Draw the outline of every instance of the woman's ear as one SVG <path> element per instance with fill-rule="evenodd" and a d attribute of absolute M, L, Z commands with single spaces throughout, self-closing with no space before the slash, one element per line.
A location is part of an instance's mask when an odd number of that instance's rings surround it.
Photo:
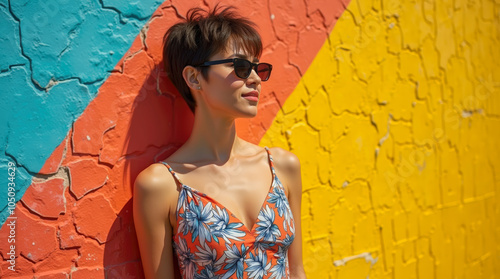
<path fill-rule="evenodd" d="M 182 74 L 185 81 L 188 86 L 189 87 L 194 90 L 201 90 L 200 75 L 199 76 L 200 73 L 195 67 L 187 65 L 183 70 Z"/>

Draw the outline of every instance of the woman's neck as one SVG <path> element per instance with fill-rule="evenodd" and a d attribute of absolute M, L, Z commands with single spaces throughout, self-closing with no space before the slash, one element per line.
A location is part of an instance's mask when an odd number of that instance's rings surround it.
<path fill-rule="evenodd" d="M 242 141 L 236 134 L 235 119 L 227 116 L 214 115 L 204 110 L 196 110 L 192 132 L 185 144 L 186 148 L 190 149 L 199 161 L 223 162 L 227 162 L 235 150 L 241 147 Z"/>

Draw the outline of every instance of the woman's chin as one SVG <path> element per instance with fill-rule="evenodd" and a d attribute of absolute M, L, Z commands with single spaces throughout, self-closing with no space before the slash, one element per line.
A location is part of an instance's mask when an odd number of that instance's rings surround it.
<path fill-rule="evenodd" d="M 239 117 L 242 118 L 252 118 L 256 116 L 258 111 L 257 106 L 253 107 L 249 107 L 242 111 L 241 112 Z"/>
<path fill-rule="evenodd" d="M 257 115 L 258 111 L 258 107 L 257 105 L 250 108 L 251 113 L 251 117 L 255 117 Z"/>

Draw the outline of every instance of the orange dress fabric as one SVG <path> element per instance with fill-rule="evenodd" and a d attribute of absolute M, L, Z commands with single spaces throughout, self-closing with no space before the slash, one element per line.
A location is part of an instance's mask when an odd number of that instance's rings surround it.
<path fill-rule="evenodd" d="M 247 228 L 234 214 L 213 198 L 182 183 L 177 175 L 167 163 L 162 162 L 174 177 L 180 188 L 176 210 L 177 230 L 174 234 L 172 240 L 182 278 L 190 279 L 213 278 L 223 279 L 230 278 L 273 278 L 280 279 L 289 277 L 288 250 L 295 236 L 295 224 L 291 209 L 282 184 L 276 175 L 271 154 L 269 148 L 265 146 L 273 179 L 256 221 L 252 228 Z"/>

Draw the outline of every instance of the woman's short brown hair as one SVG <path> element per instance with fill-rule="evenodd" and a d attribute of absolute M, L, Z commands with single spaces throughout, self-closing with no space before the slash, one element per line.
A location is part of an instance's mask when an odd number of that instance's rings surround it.
<path fill-rule="evenodd" d="M 256 57 L 260 57 L 262 50 L 262 43 L 259 33 L 256 31 L 254 23 L 248 19 L 240 16 L 235 11 L 233 6 L 222 7 L 217 4 L 212 11 L 208 12 L 199 7 L 190 9 L 187 13 L 186 20 L 172 26 L 166 33 L 164 38 L 163 57 L 167 74 L 170 79 L 187 103 L 193 114 L 195 110 L 196 103 L 182 75 L 183 69 L 189 65 L 198 65 L 207 61 L 212 56 L 227 49 L 229 39 L 250 55 Z M 208 67 L 201 67 L 202 76 L 206 79 L 208 78 Z"/>

